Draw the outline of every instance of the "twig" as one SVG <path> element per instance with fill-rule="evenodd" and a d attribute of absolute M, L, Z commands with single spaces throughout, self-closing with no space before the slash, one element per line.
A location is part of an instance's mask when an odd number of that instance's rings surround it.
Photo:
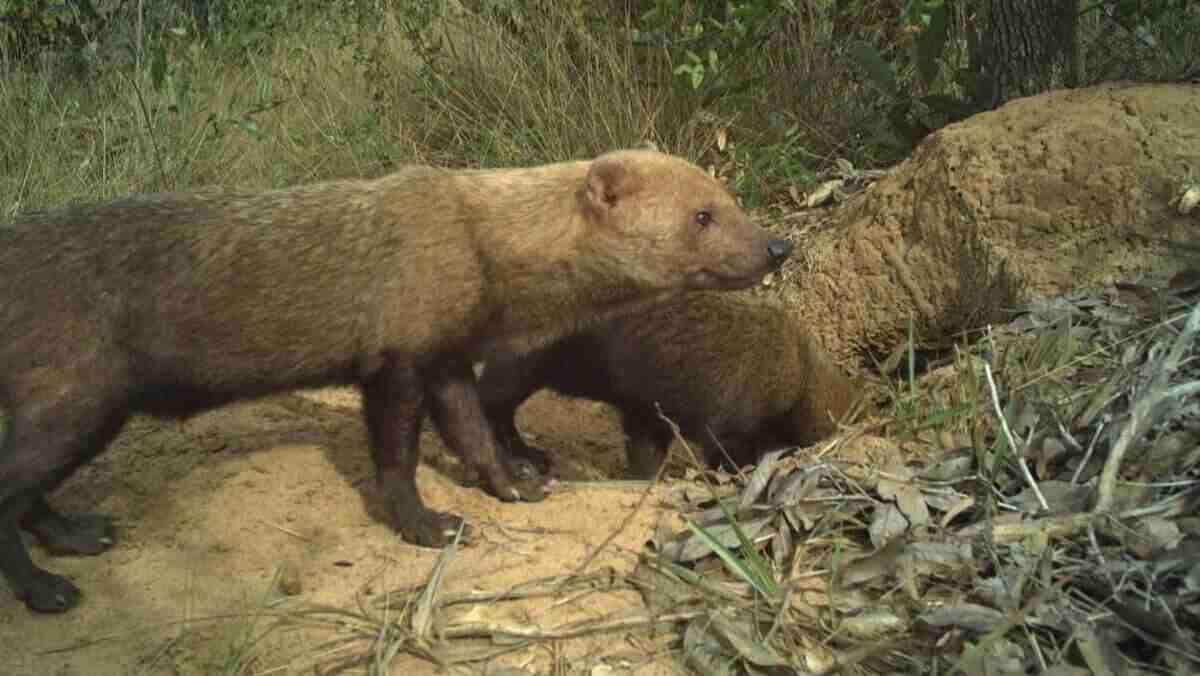
<path fill-rule="evenodd" d="M 1189 498 L 1200 498 L 1200 490 L 1191 488 L 1147 506 L 1121 512 L 1118 516 L 1123 519 L 1144 517 L 1156 514 L 1165 518 L 1182 515 L 1189 512 L 1193 506 L 1188 503 Z"/>
<path fill-rule="evenodd" d="M 1084 450 L 1082 446 L 1071 436 L 1063 424 L 1061 420 L 1058 420 L 1056 415 L 1056 424 L 1060 433 L 1060 437 L 1066 445 L 1076 452 L 1083 452 Z"/>
<path fill-rule="evenodd" d="M 984 368 L 995 412 L 1000 422 L 1002 430 L 1021 470 L 1022 476 L 1036 497 L 1043 511 L 1049 511 L 1049 505 L 1032 475 L 1020 449 L 1016 443 L 1000 405 L 990 363 L 985 360 Z"/>
<path fill-rule="evenodd" d="M 116 72 L 126 79 L 135 92 L 139 105 L 154 152 L 155 158 L 161 181 L 160 190 L 169 188 L 162 157 L 162 153 L 159 147 L 147 107 L 140 88 L 134 80 L 121 69 L 117 67 Z"/>
<path fill-rule="evenodd" d="M 1043 534 L 1049 537 L 1068 537 L 1077 533 L 1095 519 L 1096 515 L 1089 513 L 1072 513 L 1063 515 L 1056 515 L 1030 520 L 1011 522 L 994 522 L 982 521 L 962 529 L 955 534 L 956 537 L 969 539 L 977 536 L 990 529 L 989 541 L 997 545 L 1009 544 L 1019 542 L 1032 535 Z"/>
<path fill-rule="evenodd" d="M 517 638 L 531 640 L 560 640 L 595 634 L 661 624 L 672 624 L 686 621 L 708 614 L 707 608 L 660 615 L 639 614 L 608 621 L 589 621 L 546 630 L 530 627 L 507 626 L 491 622 L 471 622 L 445 627 L 441 633 L 444 638 L 489 638 L 494 640 L 505 638 Z"/>
<path fill-rule="evenodd" d="M 1071 483 L 1077 486 L 1080 475 L 1090 460 L 1101 433 L 1109 421 L 1109 414 L 1106 413 L 1101 419 L 1094 433 L 1083 458 L 1074 472 Z"/>
<path fill-rule="evenodd" d="M 190 624 L 203 622 L 212 623 L 230 620 L 242 620 L 250 618 L 266 617 L 279 618 L 287 615 L 274 612 L 243 612 L 217 614 L 200 617 L 194 617 L 148 624 L 131 629 L 103 635 L 93 638 L 85 638 L 71 644 L 47 649 L 35 652 L 35 655 L 42 656 L 72 652 L 105 642 L 140 636 L 145 636 L 146 632 L 178 626 L 185 627 Z"/>
<path fill-rule="evenodd" d="M 955 533 L 955 538 L 975 538 L 986 530 L 991 529 L 990 540 L 996 544 L 1009 544 L 1021 541 L 1030 536 L 1042 533 L 1050 537 L 1067 538 L 1086 528 L 1102 515 L 1094 512 L 1080 512 L 1067 514 L 1060 514 L 1022 521 L 994 523 L 983 521 L 964 527 Z M 1195 506 L 1188 501 L 1200 498 L 1200 487 L 1193 487 L 1154 504 L 1116 513 L 1115 517 L 1120 520 L 1134 519 L 1156 514 L 1167 516 L 1176 516 L 1194 511 Z"/>
<path fill-rule="evenodd" d="M 418 638 L 427 638 L 432 628 L 434 613 L 438 605 L 437 596 L 444 573 L 450 562 L 454 557 L 465 525 L 461 523 L 454 539 L 447 547 L 443 548 L 430 574 L 429 582 L 424 587 L 416 605 L 412 619 L 412 626 L 413 634 Z"/>
<path fill-rule="evenodd" d="M 258 521 L 263 524 L 276 529 L 284 533 L 306 542 L 313 542 L 313 540 L 283 526 L 260 518 Z"/>
<path fill-rule="evenodd" d="M 513 588 L 490 592 L 474 591 L 446 594 L 441 596 L 438 606 L 444 608 L 454 605 L 488 603 L 546 597 L 569 591 L 588 591 L 617 589 L 626 586 L 626 581 L 611 568 L 607 567 L 603 570 L 579 576 L 557 576 L 524 582 L 521 589 Z"/>

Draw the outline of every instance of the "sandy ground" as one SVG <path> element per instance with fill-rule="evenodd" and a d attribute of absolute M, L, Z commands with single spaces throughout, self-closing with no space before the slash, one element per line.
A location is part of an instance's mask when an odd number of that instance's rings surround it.
<path fill-rule="evenodd" d="M 0 654 L 8 656 L 0 674 L 222 674 L 223 660 L 237 649 L 239 632 L 268 626 L 239 615 L 269 606 L 277 595 L 271 582 L 281 564 L 291 569 L 290 582 L 301 590 L 289 603 L 310 602 L 354 609 L 357 597 L 369 602 L 381 592 L 425 582 L 439 552 L 404 544 L 382 521 L 356 395 L 341 389 L 237 404 L 182 422 L 139 419 L 130 424 L 109 452 L 78 473 L 53 498 L 64 512 L 97 511 L 117 518 L 120 540 L 112 550 L 96 558 L 47 557 L 38 546 L 31 547 L 38 564 L 69 577 L 86 592 L 81 606 L 61 616 L 37 616 L 9 597 L 0 604 Z M 638 550 L 666 514 L 654 496 L 629 520 L 644 489 L 641 483 L 592 480 L 623 475 L 622 439 L 611 410 L 601 405 L 540 394 L 524 406 L 517 421 L 533 440 L 556 449 L 552 473 L 562 481 L 546 502 L 508 505 L 491 498 L 447 453 L 433 429 L 426 429 L 421 443 L 426 460 L 417 474 L 421 491 L 432 508 L 465 514 L 479 533 L 471 546 L 460 549 L 443 582 L 444 591 L 497 590 L 536 578 L 574 573 L 595 547 L 628 519 L 625 529 L 589 567 L 631 570 Z M 553 606 L 554 600 L 499 604 L 489 608 L 489 619 L 549 626 L 641 607 L 638 595 L 612 591 Z M 249 673 L 311 673 L 319 644 L 347 635 L 335 627 L 273 632 L 253 650 Z M 646 663 L 647 644 L 617 634 L 557 644 L 558 656 L 576 662 L 604 657 L 639 674 L 677 673 L 665 654 Z M 539 672 L 550 668 L 554 653 L 536 648 L 497 658 L 491 665 L 520 665 Z M 432 663 L 401 655 L 392 673 L 436 673 Z M 359 644 L 327 656 L 329 661 L 364 647 Z"/>

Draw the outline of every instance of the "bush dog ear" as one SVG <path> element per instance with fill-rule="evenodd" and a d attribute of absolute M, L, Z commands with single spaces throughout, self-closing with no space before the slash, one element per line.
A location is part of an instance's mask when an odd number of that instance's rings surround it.
<path fill-rule="evenodd" d="M 622 160 L 608 156 L 601 156 L 593 161 L 586 179 L 586 198 L 588 207 L 597 217 L 604 218 L 621 202 L 628 199 L 640 189 L 641 181 Z"/>

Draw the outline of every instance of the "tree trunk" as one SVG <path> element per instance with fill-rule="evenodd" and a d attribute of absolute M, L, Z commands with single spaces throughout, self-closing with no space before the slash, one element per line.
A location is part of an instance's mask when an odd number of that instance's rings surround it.
<path fill-rule="evenodd" d="M 971 102 L 980 110 L 993 109 L 1011 98 L 1036 94 L 1048 90 L 1057 82 L 1072 88 L 1082 82 L 1082 67 L 1077 34 L 1078 0 L 985 0 L 955 3 L 967 32 L 970 70 L 975 76 L 975 85 Z"/>

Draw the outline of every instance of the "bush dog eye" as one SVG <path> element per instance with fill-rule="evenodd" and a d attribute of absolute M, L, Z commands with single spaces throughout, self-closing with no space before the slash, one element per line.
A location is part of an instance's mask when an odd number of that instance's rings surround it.
<path fill-rule="evenodd" d="M 695 219 L 698 225 L 702 227 L 708 226 L 711 223 L 712 217 L 710 212 L 705 210 L 697 212 Z"/>

